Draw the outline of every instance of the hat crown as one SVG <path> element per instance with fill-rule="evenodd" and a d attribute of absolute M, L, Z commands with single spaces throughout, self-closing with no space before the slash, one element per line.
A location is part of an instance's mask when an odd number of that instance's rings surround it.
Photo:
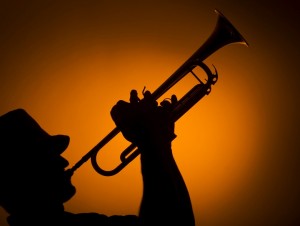
<path fill-rule="evenodd" d="M 16 153 L 21 154 L 25 151 L 18 151 L 21 149 L 26 151 L 26 155 L 35 154 L 34 151 L 41 151 L 37 148 L 43 148 L 47 147 L 57 149 L 59 153 L 63 152 L 68 145 L 69 141 L 69 137 L 64 135 L 51 136 L 44 130 L 41 127 L 24 109 L 17 109 L 9 112 L 1 116 L 0 117 L 0 147 L 1 155 L 10 154 L 14 154 Z"/>
<path fill-rule="evenodd" d="M 14 142 L 16 146 L 19 142 L 26 143 L 36 142 L 43 139 L 48 138 L 49 134 L 45 132 L 33 118 L 23 109 L 17 109 L 7 113 L 0 117 L 0 135 L 1 143 L 9 143 Z"/>

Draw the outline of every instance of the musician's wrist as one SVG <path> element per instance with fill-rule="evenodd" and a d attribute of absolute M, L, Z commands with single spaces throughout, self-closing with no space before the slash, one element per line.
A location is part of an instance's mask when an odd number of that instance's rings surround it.
<path fill-rule="evenodd" d="M 143 156 L 150 156 L 155 157 L 155 156 L 159 157 L 168 153 L 171 153 L 171 140 L 148 140 L 138 144 L 138 148 Z"/>
<path fill-rule="evenodd" d="M 136 145 L 141 148 L 152 147 L 166 147 L 170 146 L 172 141 L 176 136 L 174 133 L 170 134 L 162 134 L 156 133 L 158 134 L 153 134 L 141 137 L 139 137 L 136 141 Z"/>
<path fill-rule="evenodd" d="M 148 146 L 143 146 L 139 147 L 139 149 L 141 153 L 141 168 L 143 176 L 147 176 L 148 180 L 151 178 L 155 179 L 157 181 L 159 176 L 160 177 L 164 177 L 162 176 L 165 175 L 166 171 L 166 167 L 172 160 L 173 162 L 173 156 L 171 147 L 171 143 L 167 143 L 153 143 L 146 145 Z"/>

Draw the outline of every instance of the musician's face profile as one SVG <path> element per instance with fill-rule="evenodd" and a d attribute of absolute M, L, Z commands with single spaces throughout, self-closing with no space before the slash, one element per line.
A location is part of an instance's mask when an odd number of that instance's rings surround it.
<path fill-rule="evenodd" d="M 71 178 L 66 171 L 66 168 L 69 164 L 67 160 L 59 154 L 56 153 L 50 150 L 51 151 L 40 150 L 40 154 L 37 158 L 34 164 L 34 170 L 35 174 L 32 175 L 36 182 L 33 190 L 38 190 L 37 194 L 38 193 L 46 199 L 50 198 L 49 202 L 50 201 L 56 202 L 63 203 L 67 201 L 74 196 L 76 190 L 71 182 Z"/>

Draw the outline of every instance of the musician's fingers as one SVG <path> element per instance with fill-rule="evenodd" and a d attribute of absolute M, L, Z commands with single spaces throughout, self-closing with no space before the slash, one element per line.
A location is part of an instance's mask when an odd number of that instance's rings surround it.
<path fill-rule="evenodd" d="M 138 103 L 140 100 L 138 96 L 138 94 L 136 90 L 131 90 L 130 95 L 130 103 L 133 104 Z"/>
<path fill-rule="evenodd" d="M 161 105 L 164 109 L 168 110 L 171 109 L 172 105 L 172 103 L 168 100 L 167 99 L 163 100 L 160 104 L 160 107 Z"/>
<path fill-rule="evenodd" d="M 149 100 L 153 99 L 152 98 L 152 95 L 150 91 L 146 90 L 148 91 L 143 92 L 144 98 L 146 101 Z"/>
<path fill-rule="evenodd" d="M 173 94 L 171 97 L 171 101 L 172 105 L 174 105 L 178 102 L 177 97 L 177 96 Z"/>
<path fill-rule="evenodd" d="M 119 126 L 119 124 L 123 123 L 125 117 L 128 115 L 129 103 L 126 102 L 122 100 L 120 100 L 113 106 L 110 112 L 112 118 L 115 123 Z"/>
<path fill-rule="evenodd" d="M 159 104 L 157 102 L 153 97 L 153 96 L 150 91 L 146 90 L 148 91 L 143 91 L 143 93 L 144 97 L 142 101 L 143 103 L 143 107 L 149 108 L 150 106 L 150 108 L 155 107 Z"/>
<path fill-rule="evenodd" d="M 176 95 L 172 95 L 170 99 L 168 98 L 169 99 L 164 99 L 160 104 L 164 109 L 168 110 L 172 110 L 172 109 L 174 106 L 178 101 Z"/>

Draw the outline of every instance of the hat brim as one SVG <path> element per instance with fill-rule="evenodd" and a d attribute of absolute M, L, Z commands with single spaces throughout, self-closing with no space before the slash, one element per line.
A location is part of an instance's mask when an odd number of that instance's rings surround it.
<path fill-rule="evenodd" d="M 48 138 L 47 142 L 46 142 L 48 147 L 52 149 L 50 150 L 53 151 L 60 155 L 61 154 L 66 150 L 69 144 L 70 140 L 69 136 L 63 135 L 53 135 Z"/>

